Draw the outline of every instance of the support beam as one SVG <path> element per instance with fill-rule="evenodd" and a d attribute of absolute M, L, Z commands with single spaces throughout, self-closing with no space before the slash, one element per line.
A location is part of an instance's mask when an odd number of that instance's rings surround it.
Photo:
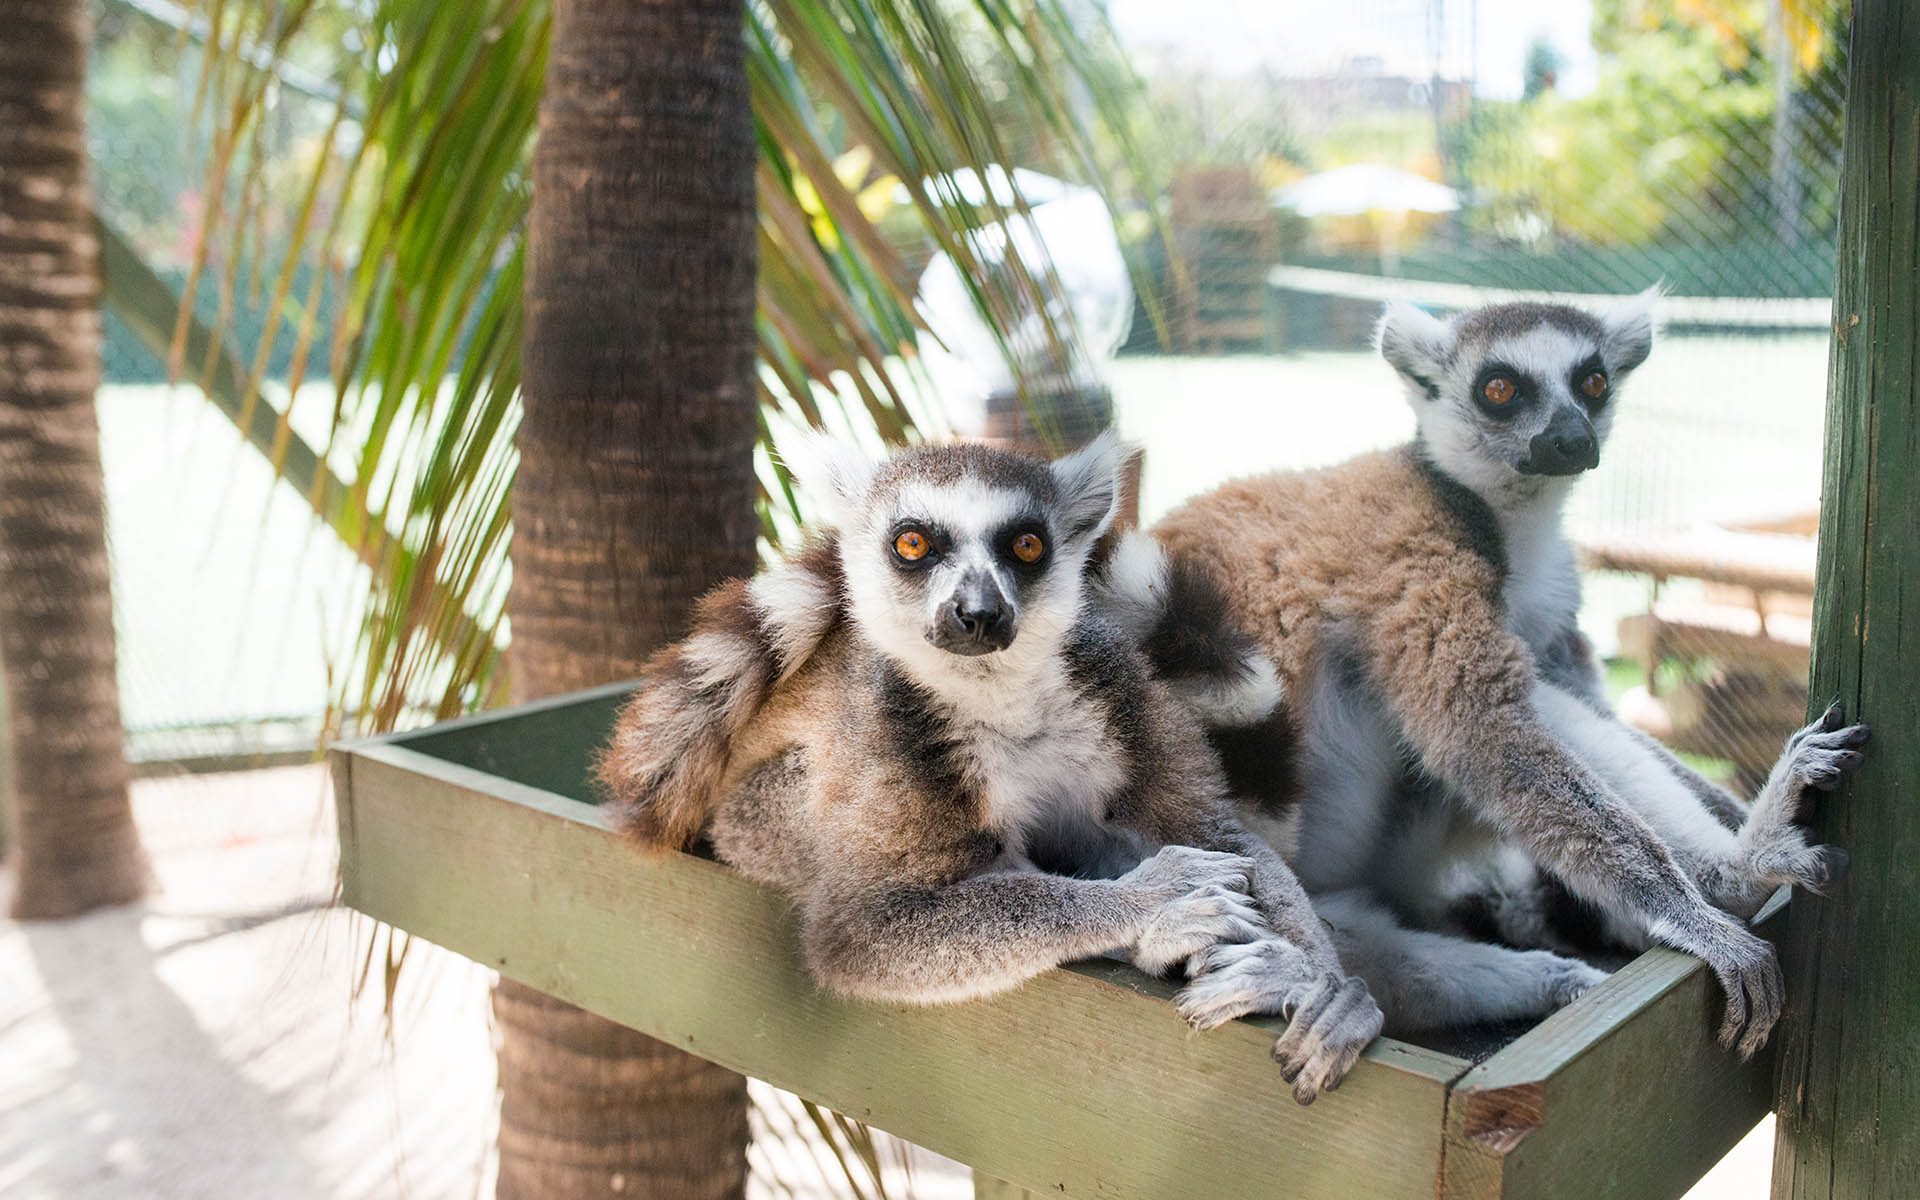
<path fill-rule="evenodd" d="M 1920 497 L 1913 488 L 1920 448 L 1920 14 L 1909 0 L 1855 0 L 1841 194 L 1841 225 L 1831 358 L 1811 694 L 1814 709 L 1835 698 L 1875 729 L 1866 764 L 1846 790 L 1823 802 L 1816 827 L 1822 838 L 1850 849 L 1853 873 L 1836 901 L 1795 897 L 1785 951 L 1792 989 L 1782 1045 L 1773 1200 L 1893 1200 L 1920 1195 L 1920 871 L 1920 632 Z"/>

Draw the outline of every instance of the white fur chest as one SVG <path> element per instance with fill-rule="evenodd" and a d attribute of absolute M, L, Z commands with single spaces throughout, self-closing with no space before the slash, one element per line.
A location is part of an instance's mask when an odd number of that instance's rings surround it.
<path fill-rule="evenodd" d="M 1504 591 L 1508 630 L 1527 643 L 1537 655 L 1576 621 L 1580 600 L 1580 582 L 1573 550 L 1562 531 L 1558 504 L 1539 511 L 1507 515 L 1502 521 L 1508 567 Z"/>
<path fill-rule="evenodd" d="M 1034 696 L 1012 706 L 1008 721 L 988 719 L 955 724 L 970 776 L 983 800 L 987 824 L 1017 845 L 1035 827 L 1099 822 L 1109 799 L 1125 782 L 1121 759 L 1099 711 L 1064 691 L 1060 695 Z"/>

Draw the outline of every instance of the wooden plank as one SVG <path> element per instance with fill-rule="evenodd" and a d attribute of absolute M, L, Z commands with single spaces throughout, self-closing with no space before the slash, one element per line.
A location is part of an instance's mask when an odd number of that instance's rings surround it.
<path fill-rule="evenodd" d="M 1681 1195 L 1764 1116 L 1771 1099 L 1771 1057 L 1766 1053 L 1745 1064 L 1714 1042 L 1724 999 L 1706 966 L 1690 956 L 1655 948 L 1627 965 L 1574 1004 L 1549 1018 L 1458 1080 L 1449 1102 L 1442 1198 L 1474 1200 L 1562 1197 L 1583 1200 L 1660 1200 Z M 1761 928 L 1771 934 L 1781 929 L 1778 897 Z"/>
<path fill-rule="evenodd" d="M 606 743 L 618 708 L 637 685 L 637 681 L 626 681 L 436 724 L 424 729 L 383 738 L 379 742 L 408 748 L 520 784 L 590 803 L 599 800 L 588 779 L 593 754 Z"/>
<path fill-rule="evenodd" d="M 1780 621 L 1785 637 L 1774 633 L 1771 621 L 1766 634 L 1732 628 L 1734 612 L 1722 614 L 1693 613 L 1690 619 L 1673 619 L 1674 610 L 1662 606 L 1654 612 L 1624 616 L 1617 626 L 1622 655 L 1641 663 L 1657 662 L 1668 657 L 1754 660 L 1797 673 L 1806 671 L 1810 653 L 1805 641 L 1795 643 L 1792 619 Z M 1757 629 L 1758 616 L 1750 612 L 1743 613 Z"/>
<path fill-rule="evenodd" d="M 994 1178 L 976 1170 L 973 1175 L 975 1200 L 1031 1200 L 1034 1194 L 1024 1189 Z"/>
<path fill-rule="evenodd" d="M 1384 1039 L 1374 1046 L 1339 1091 L 1300 1109 L 1267 1054 L 1279 1021 L 1238 1022 L 1200 1036 L 1187 1030 L 1167 1002 L 1171 988 L 1113 961 L 1050 972 L 1008 995 L 933 1010 L 849 1002 L 815 990 L 800 965 L 788 904 L 721 865 L 681 854 L 649 859 L 607 831 L 593 806 L 384 741 L 336 751 L 345 901 L 354 907 L 607 1017 L 901 1135 L 1026 1189 L 1070 1196 L 1200 1198 L 1276 1196 L 1430 1199 L 1436 1190 L 1446 1086 L 1468 1065 L 1459 1059 Z"/>
<path fill-rule="evenodd" d="M 1766 591 L 1811 595 L 1815 581 L 1815 546 L 1812 539 L 1787 534 L 1744 532 L 1711 527 L 1652 537 L 1583 539 L 1577 547 L 1584 568 L 1651 575 L 1657 578 L 1693 578 Z"/>
<path fill-rule="evenodd" d="M 1813 709 L 1836 697 L 1875 728 L 1866 763 L 1850 785 L 1818 806 L 1815 831 L 1851 851 L 1852 871 L 1839 898 L 1794 905 L 1785 944 L 1790 1005 L 1782 1046 L 1773 1196 L 1778 1200 L 1856 1200 L 1920 1196 L 1920 917 L 1920 736 L 1920 497 L 1914 489 L 1920 462 L 1920 123 L 1920 10 L 1909 0 L 1857 0 L 1853 18 L 1841 185 L 1840 234 L 1831 348 L 1811 693 Z"/>

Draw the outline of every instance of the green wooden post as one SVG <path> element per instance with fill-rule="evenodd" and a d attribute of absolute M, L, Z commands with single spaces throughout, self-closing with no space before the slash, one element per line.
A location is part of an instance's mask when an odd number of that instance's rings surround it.
<path fill-rule="evenodd" d="M 1920 11 L 1911 0 L 1855 0 L 1841 191 L 1841 227 L 1831 360 L 1811 693 L 1816 709 L 1834 697 L 1875 728 L 1867 763 L 1847 790 L 1824 802 L 1817 829 L 1852 852 L 1852 873 L 1837 901 L 1795 897 L 1785 949 L 1792 989 L 1782 1045 L 1773 1200 L 1920 1197 L 1920 594 L 1920 499 L 1913 487 L 1920 450 Z"/>

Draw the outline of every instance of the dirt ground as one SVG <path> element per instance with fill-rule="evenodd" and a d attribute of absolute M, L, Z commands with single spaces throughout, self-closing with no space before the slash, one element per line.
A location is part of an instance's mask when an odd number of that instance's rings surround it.
<path fill-rule="evenodd" d="M 383 1016 L 385 945 L 374 948 L 370 923 L 329 905 L 334 870 L 331 811 L 321 770 L 304 768 L 144 781 L 135 787 L 136 812 L 154 865 L 156 888 L 147 903 L 69 921 L 24 924 L 0 920 L 0 1195 L 13 1200 L 440 1197 L 491 1196 L 489 1146 L 497 1108 L 484 969 L 423 943 L 412 945 L 398 974 L 391 1026 Z M 833 1197 L 849 1193 L 786 1097 L 756 1084 L 755 1196 Z M 1757 1130 L 1691 1194 L 1693 1200 L 1748 1200 L 1766 1195 L 1771 1122 Z M 924 1200 L 953 1200 L 973 1194 L 963 1167 L 918 1151 L 912 1159 L 912 1194 Z M 889 1193 L 900 1195 L 905 1175 L 888 1171 Z"/>

